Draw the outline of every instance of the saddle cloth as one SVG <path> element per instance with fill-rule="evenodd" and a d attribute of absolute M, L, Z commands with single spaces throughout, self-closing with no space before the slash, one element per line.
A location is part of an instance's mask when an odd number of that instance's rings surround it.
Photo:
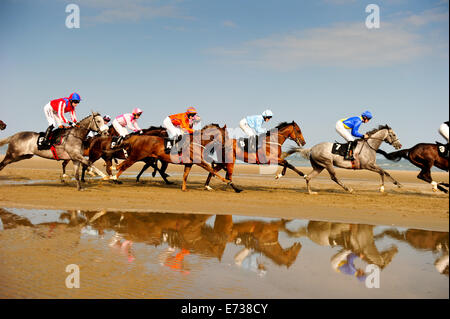
<path fill-rule="evenodd" d="M 436 142 L 437 147 L 439 156 L 443 157 L 444 158 L 449 159 L 450 151 L 450 144 L 443 144 L 439 142 Z"/>

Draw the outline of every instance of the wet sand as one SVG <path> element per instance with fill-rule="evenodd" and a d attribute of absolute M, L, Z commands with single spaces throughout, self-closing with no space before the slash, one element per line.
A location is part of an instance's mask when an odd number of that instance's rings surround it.
<path fill-rule="evenodd" d="M 391 175 L 404 185 L 401 189 L 386 180 L 384 194 L 379 192 L 380 179 L 378 174 L 372 172 L 337 169 L 338 178 L 356 191 L 351 195 L 329 179 L 328 173 L 324 172 L 312 182 L 313 190 L 318 191 L 319 195 L 309 195 L 306 190 L 305 181 L 293 172 L 289 172 L 280 180 L 274 180 L 274 173 L 261 175 L 258 166 L 237 165 L 233 176 L 234 183 L 245 191 L 238 194 L 215 178 L 211 184 L 215 191 L 207 191 L 202 187 L 208 173 L 200 168 L 194 167 L 188 179 L 188 192 L 181 192 L 182 171 L 183 167 L 178 165 L 169 165 L 169 180 L 174 181 L 175 185 L 166 185 L 158 175 L 154 178 L 149 176 L 150 170 L 141 180 L 145 183 L 135 183 L 135 176 L 143 165 L 135 164 L 121 178 L 122 186 L 96 179 L 88 179 L 84 191 L 76 191 L 74 178 L 61 184 L 61 162 L 35 158 L 10 165 L 0 172 L 0 207 L 32 208 L 36 209 L 95 210 L 219 214 L 272 217 L 291 219 L 297 218 L 338 222 L 361 223 L 376 225 L 391 225 L 448 232 L 449 220 L 449 197 L 441 192 L 433 193 L 430 185 L 416 178 L 418 171 L 390 171 Z M 445 172 L 433 172 L 433 176 L 436 181 L 449 181 L 449 175 Z M 310 173 L 311 167 L 299 167 L 305 173 Z M 104 172 L 102 160 L 95 165 Z M 73 174 L 72 165 L 68 164 L 68 174 Z"/>

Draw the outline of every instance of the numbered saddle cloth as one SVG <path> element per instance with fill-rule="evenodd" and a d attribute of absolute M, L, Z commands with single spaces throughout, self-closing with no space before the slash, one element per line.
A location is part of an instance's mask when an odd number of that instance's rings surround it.
<path fill-rule="evenodd" d="M 440 156 L 444 158 L 449 159 L 450 148 L 450 144 L 443 144 L 439 142 L 436 142 L 438 150 L 439 157 Z"/>
<path fill-rule="evenodd" d="M 37 140 L 38 149 L 41 150 L 48 150 L 53 146 L 61 145 L 63 141 L 64 135 L 66 128 L 57 128 L 51 132 L 48 138 L 48 143 L 46 144 L 40 144 L 40 141 L 42 141 L 45 135 L 45 132 L 39 132 L 39 136 Z"/>
<path fill-rule="evenodd" d="M 333 145 L 332 149 L 332 153 L 337 155 L 344 156 L 346 155 L 347 147 L 348 147 L 348 143 L 341 143 L 335 142 Z M 353 148 L 354 150 L 354 147 Z"/>

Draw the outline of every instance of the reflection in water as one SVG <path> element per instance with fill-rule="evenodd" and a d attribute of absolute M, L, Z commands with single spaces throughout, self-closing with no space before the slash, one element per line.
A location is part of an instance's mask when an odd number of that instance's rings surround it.
<path fill-rule="evenodd" d="M 32 223 L 26 214 L 16 214 L 0 208 L 0 230 L 6 231 L 19 227 L 32 227 L 41 238 L 53 238 L 55 230 L 73 229 L 78 236 L 73 245 L 79 245 L 81 236 L 99 240 L 105 238 L 105 248 L 111 251 L 126 263 L 132 265 L 149 257 L 136 253 L 135 248 L 136 243 L 153 249 L 156 248 L 153 263 L 163 269 L 189 277 L 193 271 L 190 260 L 197 257 L 222 262 L 226 248 L 232 250 L 232 268 L 247 274 L 256 273 L 258 278 L 266 278 L 269 270 L 278 268 L 288 270 L 299 260 L 302 244 L 314 247 L 331 247 L 327 252 L 328 262 L 334 271 L 343 275 L 355 278 L 356 281 L 365 282 L 366 277 L 365 266 L 371 264 L 377 265 L 382 271 L 390 266 L 399 251 L 397 244 L 406 243 L 416 251 L 427 251 L 433 254 L 435 270 L 448 277 L 449 271 L 449 241 L 448 232 L 441 232 L 410 229 L 405 230 L 383 227 L 381 232 L 374 233 L 374 228 L 382 226 L 312 221 L 254 218 L 226 215 L 146 213 L 95 211 L 65 211 L 54 215 L 56 220 L 35 221 Z M 389 246 L 385 245 L 387 241 L 391 242 Z"/>

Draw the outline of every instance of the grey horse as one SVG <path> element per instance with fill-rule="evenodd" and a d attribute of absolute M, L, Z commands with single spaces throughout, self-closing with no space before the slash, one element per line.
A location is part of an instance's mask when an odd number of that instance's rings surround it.
<path fill-rule="evenodd" d="M 80 163 L 90 166 L 91 164 L 88 160 L 83 157 L 83 142 L 90 130 L 98 132 L 106 133 L 108 129 L 103 120 L 102 116 L 98 113 L 93 113 L 79 122 L 77 126 L 65 130 L 62 136 L 62 142 L 58 145 L 54 145 L 58 160 L 72 160 L 74 166 L 75 176 L 77 183 L 77 189 L 81 191 L 81 185 L 79 175 L 79 167 Z M 28 131 L 24 131 L 15 134 L 7 138 L 0 140 L 0 146 L 9 144 L 5 157 L 0 164 L 0 171 L 7 165 L 18 161 L 31 158 L 35 155 L 49 159 L 55 159 L 52 150 L 38 150 L 37 141 L 39 137 L 39 133 Z M 94 170 L 99 171 L 98 169 L 92 166 Z"/>
<path fill-rule="evenodd" d="M 401 187 L 402 185 L 376 164 L 376 151 L 380 146 L 382 142 L 386 142 L 391 145 L 396 149 L 400 149 L 402 146 L 393 130 L 389 126 L 385 125 L 372 130 L 365 134 L 369 135 L 368 139 L 361 139 L 357 140 L 357 145 L 354 151 L 356 161 L 352 163 L 351 161 L 345 160 L 343 156 L 332 153 L 333 143 L 325 142 L 318 144 L 309 149 L 304 149 L 296 147 L 283 154 L 283 158 L 295 153 L 299 153 L 305 158 L 310 160 L 313 170 L 308 174 L 304 176 L 306 180 L 308 192 L 311 194 L 318 194 L 310 189 L 310 180 L 325 169 L 329 172 L 331 179 L 350 193 L 354 191 L 342 183 L 337 177 L 335 171 L 334 166 L 349 169 L 364 169 L 379 173 L 381 177 L 381 181 L 380 192 L 384 192 L 384 176 L 386 175 L 396 186 Z"/>

